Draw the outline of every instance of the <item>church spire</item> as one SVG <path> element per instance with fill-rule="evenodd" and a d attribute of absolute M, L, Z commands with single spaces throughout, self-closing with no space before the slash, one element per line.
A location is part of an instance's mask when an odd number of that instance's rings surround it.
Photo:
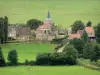
<path fill-rule="evenodd" d="M 50 19 L 50 12 L 48 10 L 47 18 Z"/>

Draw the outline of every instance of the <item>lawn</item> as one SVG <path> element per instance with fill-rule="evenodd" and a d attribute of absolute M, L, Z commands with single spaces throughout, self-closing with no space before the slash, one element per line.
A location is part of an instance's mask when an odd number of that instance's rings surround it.
<path fill-rule="evenodd" d="M 25 60 L 26 59 L 31 60 L 35 60 L 36 56 L 36 54 L 40 53 L 49 52 L 54 52 L 54 45 L 47 43 L 42 44 L 44 43 L 19 43 L 17 44 L 13 44 L 1 45 L 5 59 L 7 59 L 8 52 L 13 49 L 16 49 L 18 53 L 18 56 L 19 62 L 24 62 Z"/>
<path fill-rule="evenodd" d="M 62 26 L 67 28 L 75 22 L 73 21 L 80 20 L 81 20 L 86 24 L 89 20 L 93 22 L 93 25 L 97 25 L 95 24 L 100 23 L 100 0 L 0 0 L 0 16 L 5 16 L 5 15 L 9 17 L 9 23 L 26 23 L 27 21 L 28 20 L 32 18 L 40 19 L 40 20 L 44 21 L 44 19 L 45 19 L 47 15 L 47 11 L 49 10 L 51 14 L 52 19 L 55 23 L 55 24 L 59 25 L 63 25 Z"/>
<path fill-rule="evenodd" d="M 100 72 L 98 71 L 93 70 L 78 66 L 18 66 L 16 67 L 8 67 L 0 68 L 0 75 L 100 75 Z"/>

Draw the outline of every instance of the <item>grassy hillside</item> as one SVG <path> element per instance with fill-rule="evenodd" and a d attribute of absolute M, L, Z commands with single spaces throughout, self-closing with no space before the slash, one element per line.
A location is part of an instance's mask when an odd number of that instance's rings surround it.
<path fill-rule="evenodd" d="M 93 70 L 78 66 L 44 66 L 46 67 L 40 66 L 25 66 L 27 67 L 23 66 L 19 66 L 21 67 L 8 67 L 0 68 L 0 75 L 100 75 L 100 72 L 98 71 Z"/>
<path fill-rule="evenodd" d="M 49 9 L 51 13 L 51 16 L 53 20 L 55 23 L 63 26 L 68 28 L 70 25 L 74 23 L 74 21 L 78 20 L 82 20 L 86 25 L 86 22 L 90 20 L 91 21 L 93 22 L 93 25 L 97 25 L 95 24 L 100 23 L 100 0 L 0 0 L 0 16 L 5 16 L 5 15 L 9 17 L 9 22 L 12 23 L 26 23 L 27 20 L 32 18 L 36 18 L 42 20 L 44 20 L 46 18 L 47 12 Z"/>
<path fill-rule="evenodd" d="M 17 44 L 13 44 L 1 45 L 5 59 L 7 59 L 8 53 L 10 50 L 15 49 L 17 50 L 18 54 L 19 58 L 18 56 L 19 62 L 24 62 L 26 58 L 27 59 L 30 60 L 34 60 L 36 58 L 36 54 L 39 53 L 49 52 L 53 52 L 54 51 L 53 47 L 54 49 L 53 45 L 49 44 L 37 43 L 33 44 L 29 44 L 25 43 L 27 44 L 21 43 Z"/>

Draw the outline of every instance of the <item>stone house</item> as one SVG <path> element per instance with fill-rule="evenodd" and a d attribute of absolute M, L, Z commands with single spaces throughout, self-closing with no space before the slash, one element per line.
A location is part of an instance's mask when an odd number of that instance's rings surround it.
<path fill-rule="evenodd" d="M 8 37 L 10 37 L 17 40 L 22 41 L 29 40 L 31 35 L 31 29 L 28 27 L 23 27 L 11 26 L 12 25 L 8 26 Z"/>

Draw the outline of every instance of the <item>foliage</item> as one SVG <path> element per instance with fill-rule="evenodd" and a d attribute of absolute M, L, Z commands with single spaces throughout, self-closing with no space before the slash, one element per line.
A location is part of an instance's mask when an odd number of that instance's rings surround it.
<path fill-rule="evenodd" d="M 84 49 L 83 50 L 83 54 L 85 58 L 88 58 L 92 61 L 98 61 L 96 60 L 100 59 L 100 45 L 99 44 L 95 44 L 91 42 L 90 43 L 86 43 Z"/>
<path fill-rule="evenodd" d="M 27 25 L 32 29 L 37 29 L 39 26 L 40 25 L 44 24 L 43 23 L 43 22 L 37 19 L 31 19 L 27 21 Z"/>
<path fill-rule="evenodd" d="M 64 48 L 63 53 L 65 54 L 69 57 L 71 57 L 75 59 L 77 59 L 78 55 L 78 51 L 71 45 L 68 45 Z"/>
<path fill-rule="evenodd" d="M 99 44 L 100 42 L 100 23 L 94 28 L 96 28 L 95 31 L 96 35 L 96 39 Z"/>
<path fill-rule="evenodd" d="M 1 46 L 0 49 L 0 67 L 6 66 L 5 65 L 5 61 L 2 51 Z"/>
<path fill-rule="evenodd" d="M 50 65 L 50 54 L 48 53 L 40 53 L 42 54 L 38 54 L 36 58 L 36 64 L 41 65 Z"/>
<path fill-rule="evenodd" d="M 29 60 L 29 65 L 31 66 L 35 65 L 35 61 L 31 60 L 30 62 Z"/>
<path fill-rule="evenodd" d="M 93 70 L 97 70 L 100 71 L 100 67 L 98 67 L 86 62 L 86 60 L 85 62 L 83 58 L 83 60 L 79 59 L 78 60 L 78 65 L 88 68 Z"/>
<path fill-rule="evenodd" d="M 89 41 L 88 36 L 86 32 L 87 31 L 83 31 L 83 33 L 82 37 L 81 37 L 84 42 L 87 43 Z"/>
<path fill-rule="evenodd" d="M 36 62 L 37 65 L 75 65 L 76 63 L 76 58 L 74 58 L 70 56 L 66 55 L 68 54 L 60 53 L 44 53 L 37 55 Z"/>
<path fill-rule="evenodd" d="M 5 43 L 6 44 L 7 43 L 8 33 L 8 19 L 5 15 L 4 19 L 3 17 L 0 17 L 0 36 L 1 44 Z"/>
<path fill-rule="evenodd" d="M 29 62 L 26 58 L 25 63 L 26 66 L 27 64 L 28 66 Z"/>
<path fill-rule="evenodd" d="M 85 26 L 84 27 L 84 23 L 81 22 L 83 21 L 78 20 L 80 21 L 75 21 L 73 25 L 72 26 L 72 33 L 77 33 L 78 30 L 83 30 Z"/>
<path fill-rule="evenodd" d="M 84 42 L 84 41 L 80 39 L 75 38 L 71 40 L 70 39 L 70 44 L 72 44 L 75 48 L 75 50 L 76 48 L 79 54 L 79 56 L 80 58 L 83 54 Z"/>
<path fill-rule="evenodd" d="M 14 49 L 10 51 L 9 51 L 8 55 L 8 59 L 9 63 L 13 66 L 14 65 L 18 65 L 18 55 L 15 49 Z"/>
<path fill-rule="evenodd" d="M 92 25 L 92 22 L 90 21 L 88 21 L 87 26 L 88 27 Z"/>

